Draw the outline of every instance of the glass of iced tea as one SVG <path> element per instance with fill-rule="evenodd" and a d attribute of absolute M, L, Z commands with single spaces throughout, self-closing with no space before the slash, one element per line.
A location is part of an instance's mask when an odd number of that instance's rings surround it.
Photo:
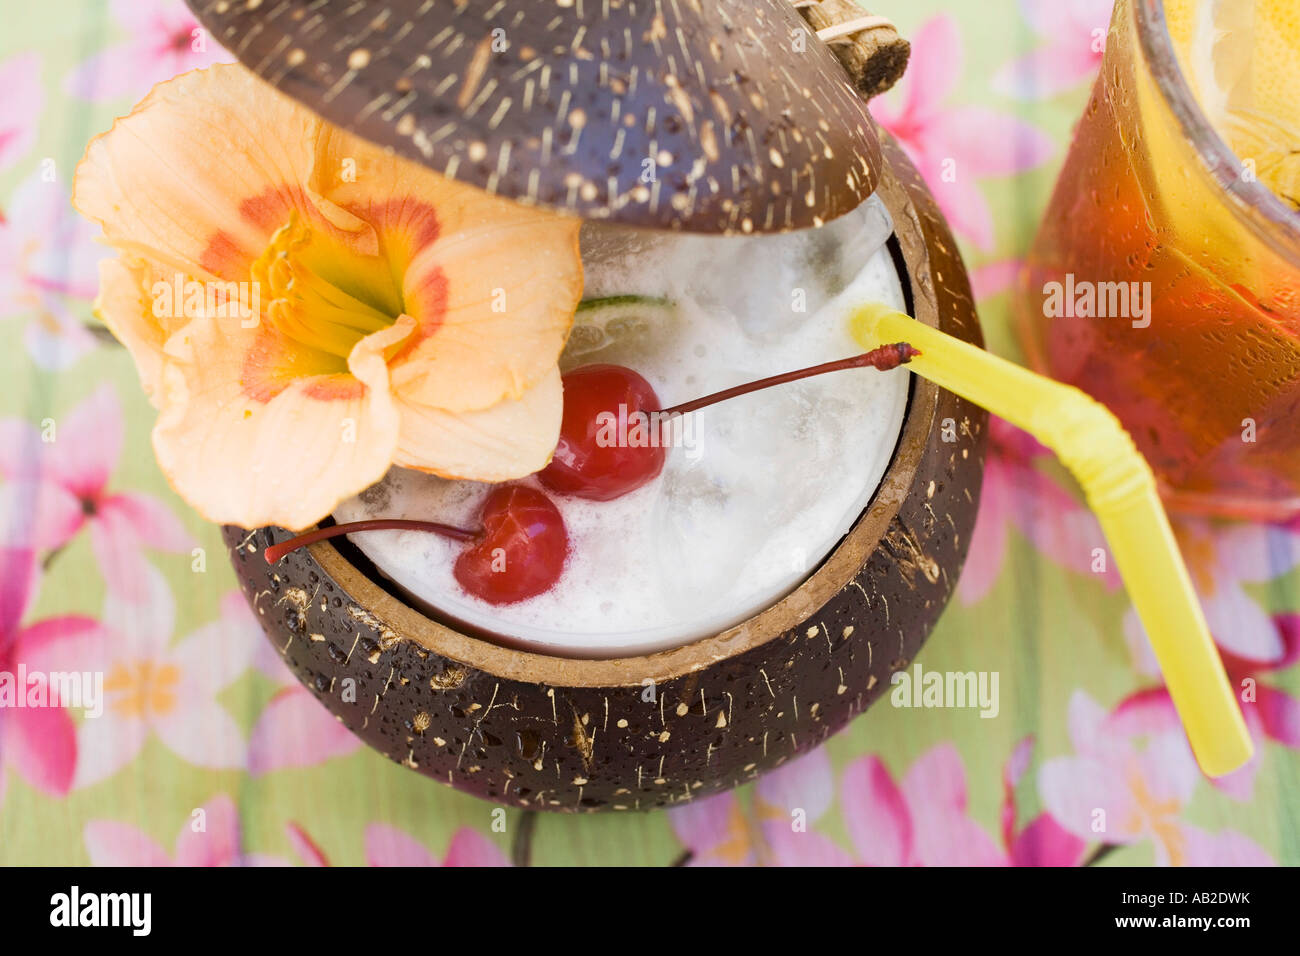
<path fill-rule="evenodd" d="M 1156 471 L 1169 505 L 1177 510 L 1272 520 L 1300 515 L 1300 6 L 1291 1 L 1117 0 L 1108 36 L 1102 68 L 1021 277 L 1017 306 L 1019 326 L 1030 360 L 1039 369 L 1089 392 L 1118 415 Z"/>

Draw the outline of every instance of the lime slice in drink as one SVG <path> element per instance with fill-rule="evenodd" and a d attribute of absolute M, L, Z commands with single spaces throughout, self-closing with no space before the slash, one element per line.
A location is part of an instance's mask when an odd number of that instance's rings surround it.
<path fill-rule="evenodd" d="M 608 358 L 605 354 L 616 346 L 634 346 L 675 319 L 676 305 L 670 299 L 638 295 L 617 295 L 584 300 L 580 303 L 575 314 L 573 327 L 564 354 L 564 360 L 580 359 L 584 362 Z"/>

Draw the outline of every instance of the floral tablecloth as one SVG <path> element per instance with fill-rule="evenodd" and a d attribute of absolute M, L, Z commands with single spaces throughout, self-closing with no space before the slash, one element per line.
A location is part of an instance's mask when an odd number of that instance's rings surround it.
<path fill-rule="evenodd" d="M 88 141 L 162 78 L 227 57 L 214 42 L 195 42 L 195 23 L 178 0 L 53 0 L 5 6 L 0 43 L 0 674 L 103 669 L 106 701 L 100 717 L 57 707 L 0 706 L 0 863 L 135 864 L 649 864 L 1004 864 L 1300 864 L 1300 570 L 1300 526 L 1177 524 L 1184 551 L 1259 751 L 1251 766 L 1215 782 L 1197 772 L 1119 577 L 1093 559 L 1103 540 L 1074 487 L 1042 447 L 995 421 L 979 524 L 958 592 L 920 658 L 926 670 L 997 672 L 1001 699 L 995 717 L 970 709 L 895 709 L 884 699 L 823 748 L 739 791 L 654 814 L 533 817 L 458 794 L 365 750 L 282 668 L 238 594 L 217 532 L 172 495 L 149 450 L 153 415 L 128 357 L 91 317 L 100 247 L 68 206 L 71 174 Z M 964 246 L 991 350 L 1019 359 L 1008 321 L 1010 286 L 1097 70 L 1109 0 L 882 3 L 914 45 L 908 76 L 872 109 L 920 165 Z"/>

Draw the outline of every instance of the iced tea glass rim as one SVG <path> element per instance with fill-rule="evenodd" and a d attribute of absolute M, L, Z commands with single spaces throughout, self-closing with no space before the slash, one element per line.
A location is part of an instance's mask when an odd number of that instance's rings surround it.
<path fill-rule="evenodd" d="M 1241 160 L 1204 115 L 1179 65 L 1165 17 L 1163 0 L 1135 0 L 1132 5 L 1137 37 L 1145 63 L 1163 98 L 1204 167 L 1228 199 L 1232 209 L 1258 239 L 1288 261 L 1300 262 L 1300 213 L 1279 197 L 1259 179 L 1246 180 L 1241 177 Z"/>

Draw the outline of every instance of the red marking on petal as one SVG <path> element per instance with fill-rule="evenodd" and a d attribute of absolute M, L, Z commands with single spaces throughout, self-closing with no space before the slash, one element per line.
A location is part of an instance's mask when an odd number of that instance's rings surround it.
<path fill-rule="evenodd" d="M 323 401 L 351 400 L 361 398 L 366 392 L 366 385 L 349 373 L 317 377 L 306 383 L 303 393 L 306 397 Z"/>
<path fill-rule="evenodd" d="M 207 245 L 199 257 L 199 264 L 210 273 L 224 279 L 233 280 L 241 276 L 247 276 L 256 254 L 240 247 L 230 235 L 223 231 L 219 231 L 210 237 Z"/>
<path fill-rule="evenodd" d="M 294 210 L 310 218 L 312 228 L 333 228 L 320 217 L 300 186 L 283 185 L 271 188 L 258 195 L 242 199 L 238 208 L 240 219 L 266 234 L 262 247 L 254 250 L 242 248 L 228 232 L 220 229 L 212 235 L 199 258 L 200 265 L 216 276 L 229 280 L 247 280 L 252 263 L 261 253 L 275 231 L 285 224 Z"/>
<path fill-rule="evenodd" d="M 386 244 L 390 243 L 399 236 L 406 246 L 406 254 L 411 257 L 420 250 L 436 241 L 440 234 L 441 228 L 435 208 L 427 203 L 410 198 L 404 198 L 369 204 L 367 209 L 349 208 L 350 212 L 371 223 L 384 235 Z"/>
<path fill-rule="evenodd" d="M 247 198 L 240 203 L 239 212 L 242 219 L 270 233 L 274 232 L 288 220 L 290 212 L 296 210 L 309 213 L 315 207 L 307 201 L 301 186 L 284 186 L 268 190 L 259 195 Z"/>
<path fill-rule="evenodd" d="M 441 227 L 435 207 L 410 197 L 371 204 L 365 209 L 348 209 L 368 221 L 380 232 L 385 253 L 394 265 L 396 274 L 405 275 L 418 253 L 439 239 Z M 416 329 L 391 359 L 399 360 L 407 356 L 421 342 L 435 333 L 445 318 L 448 299 L 448 282 L 445 270 L 434 266 L 415 284 L 408 286 L 404 278 L 402 291 L 406 313 L 416 320 Z"/>
<path fill-rule="evenodd" d="M 322 369 L 307 370 L 303 368 L 303 360 L 309 361 L 315 354 L 275 331 L 268 323 L 259 327 L 255 340 L 244 356 L 240 377 L 241 388 L 244 394 L 255 401 L 265 404 L 272 400 L 297 380 L 311 375 L 320 374 Z"/>
<path fill-rule="evenodd" d="M 420 286 L 406 290 L 406 311 L 416 322 L 416 327 L 395 354 L 390 361 L 397 361 L 408 357 L 419 344 L 433 335 L 442 324 L 446 316 L 449 294 L 449 283 L 446 275 L 440 267 L 431 270 Z"/>

